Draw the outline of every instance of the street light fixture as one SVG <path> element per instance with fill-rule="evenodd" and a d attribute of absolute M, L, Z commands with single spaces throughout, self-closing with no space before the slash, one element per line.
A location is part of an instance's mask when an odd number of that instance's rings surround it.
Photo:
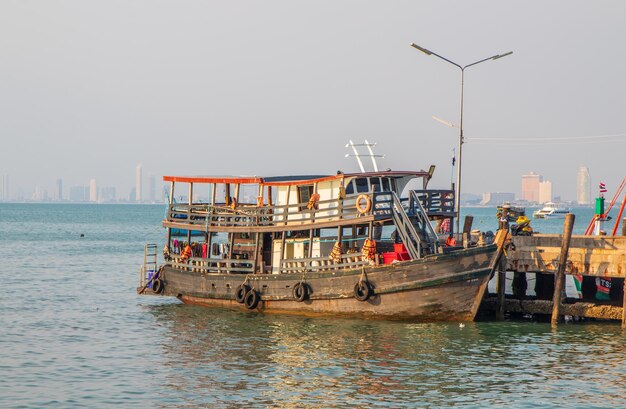
<path fill-rule="evenodd" d="M 463 107 L 464 85 L 464 70 L 467 68 L 489 60 L 496 60 L 512 54 L 512 51 L 502 54 L 495 55 L 472 63 L 464 66 L 462 66 L 432 51 L 422 47 L 412 42 L 411 46 L 429 56 L 433 55 L 455 66 L 461 70 L 461 83 L 460 106 L 459 136 L 458 147 L 458 155 L 457 178 L 455 197 L 456 228 L 455 232 L 459 232 L 461 179 L 461 164 L 462 154 L 463 134 Z"/>

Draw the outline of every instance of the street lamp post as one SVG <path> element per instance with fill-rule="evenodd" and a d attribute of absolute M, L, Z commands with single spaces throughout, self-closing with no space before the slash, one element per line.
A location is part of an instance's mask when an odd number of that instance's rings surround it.
<path fill-rule="evenodd" d="M 455 197 L 456 228 L 455 232 L 459 233 L 460 213 L 460 204 L 462 161 L 463 129 L 463 109 L 464 87 L 464 72 L 466 68 L 470 67 L 489 60 L 496 60 L 512 54 L 512 51 L 502 54 L 495 55 L 472 63 L 464 66 L 462 66 L 438 54 L 420 46 L 412 42 L 411 46 L 427 55 L 433 55 L 455 66 L 461 70 L 461 82 L 460 105 L 459 135 L 458 148 L 458 152 L 457 179 Z"/>

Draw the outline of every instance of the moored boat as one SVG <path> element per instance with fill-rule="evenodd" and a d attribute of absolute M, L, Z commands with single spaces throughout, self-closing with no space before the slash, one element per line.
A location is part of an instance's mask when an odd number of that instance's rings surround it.
<path fill-rule="evenodd" d="M 466 236 L 465 246 L 444 245 L 442 237 L 452 238 L 457 233 L 452 231 L 454 212 L 454 191 L 426 189 L 434 168 L 429 171 L 388 171 L 327 175 L 275 177 L 191 177 L 165 176 L 164 180 L 170 183 L 170 201 L 163 225 L 169 230 L 164 253 L 165 261 L 150 278 L 142 268 L 138 293 L 178 297 L 184 303 L 271 312 L 316 315 L 343 315 L 400 319 L 469 321 L 474 318 L 489 278 L 496 246 L 482 241 L 472 246 Z M 173 248 L 172 229 L 187 230 L 187 241 Z M 401 199 L 400 194 L 412 179 L 421 179 L 424 190 L 407 190 L 407 197 Z M 182 186 L 188 193 L 188 203 L 174 203 L 174 191 Z M 205 204 L 194 201 L 194 192 L 210 192 Z M 192 243 L 192 232 L 203 232 L 204 241 Z"/>
<path fill-rule="evenodd" d="M 505 213 L 508 222 L 516 222 L 518 218 L 525 215 L 525 208 L 521 206 L 516 205 L 512 205 L 507 202 L 497 207 L 496 214 L 497 219 L 500 220 L 503 213 Z"/>
<path fill-rule="evenodd" d="M 571 209 L 563 207 L 561 207 L 557 204 L 552 202 L 546 202 L 544 207 L 532 213 L 534 218 L 565 218 L 565 216 L 571 212 Z"/>

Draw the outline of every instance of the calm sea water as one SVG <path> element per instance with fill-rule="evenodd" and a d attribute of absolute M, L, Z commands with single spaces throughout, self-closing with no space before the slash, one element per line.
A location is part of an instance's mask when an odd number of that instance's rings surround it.
<path fill-rule="evenodd" d="M 163 206 L 136 205 L 0 204 L 0 407 L 253 407 L 299 408 L 364 407 L 408 408 L 413 407 L 626 407 L 626 339 L 618 324 L 596 323 L 562 325 L 554 331 L 546 324 L 523 322 L 448 324 L 426 324 L 262 315 L 181 305 L 177 300 L 135 295 L 144 243 L 163 243 L 164 231 L 159 224 L 164 212 Z M 495 209 L 467 209 L 475 216 L 475 228 L 496 229 Z M 562 221 L 533 221 L 536 231 L 555 232 L 562 230 Z M 578 216 L 576 231 L 582 233 L 592 213 L 588 208 Z"/>

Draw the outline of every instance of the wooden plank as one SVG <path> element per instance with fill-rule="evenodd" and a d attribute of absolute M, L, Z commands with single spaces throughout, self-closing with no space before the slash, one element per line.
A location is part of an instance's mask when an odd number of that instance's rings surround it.
<path fill-rule="evenodd" d="M 626 277 L 626 237 L 618 236 L 580 236 L 572 235 L 568 256 L 566 274 L 578 274 L 590 276 L 619 277 Z M 510 252 L 507 265 L 507 270 L 521 272 L 540 272 L 548 274 L 556 272 L 559 263 L 560 247 L 562 235 L 536 235 L 531 237 L 519 236 L 514 236 L 512 240 L 516 250 Z"/>

